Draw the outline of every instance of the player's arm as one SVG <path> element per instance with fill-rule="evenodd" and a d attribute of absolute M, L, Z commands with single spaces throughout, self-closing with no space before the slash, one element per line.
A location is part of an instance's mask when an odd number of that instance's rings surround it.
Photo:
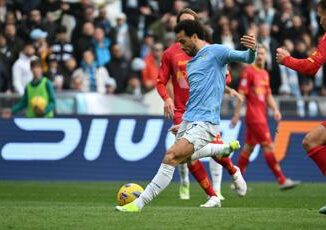
<path fill-rule="evenodd" d="M 244 35 L 241 39 L 240 43 L 249 49 L 245 51 L 234 50 L 230 49 L 227 59 L 227 63 L 232 62 L 236 62 L 253 63 L 256 57 L 256 49 L 257 45 L 255 36 L 251 35 Z"/>
<path fill-rule="evenodd" d="M 169 61 L 169 56 L 165 53 L 164 53 L 162 58 L 161 65 L 159 70 L 159 74 L 157 80 L 156 88 L 159 94 L 163 100 L 164 102 L 164 116 L 168 117 L 169 118 L 173 118 L 174 114 L 174 102 L 168 92 L 167 85 L 169 81 L 170 78 L 171 68 Z"/>
<path fill-rule="evenodd" d="M 241 74 L 241 76 L 239 84 L 238 92 L 241 98 L 237 98 L 234 114 L 231 120 L 231 127 L 235 127 L 238 122 L 240 118 L 240 113 L 242 105 L 244 101 L 245 96 L 249 93 L 251 81 L 250 82 L 251 77 L 250 72 L 249 72 L 246 67 Z"/>
<path fill-rule="evenodd" d="M 291 56 L 290 57 L 290 53 L 285 49 L 283 48 L 279 48 L 277 49 L 276 58 L 277 62 L 300 73 L 305 75 L 314 76 L 320 68 L 321 67 L 323 63 L 320 63 L 314 60 L 313 56 L 311 56 L 305 59 L 298 59 Z"/>
<path fill-rule="evenodd" d="M 231 127 L 235 127 L 238 122 L 240 118 L 240 113 L 243 102 L 244 94 L 242 93 L 238 94 L 240 95 L 242 99 L 238 98 L 237 99 L 236 105 L 235 107 L 234 114 L 231 120 Z"/>
<path fill-rule="evenodd" d="M 267 103 L 268 105 L 272 110 L 274 114 L 274 119 L 277 121 L 281 120 L 282 116 L 280 111 L 274 98 L 272 94 L 270 93 L 267 97 Z"/>
<path fill-rule="evenodd" d="M 225 93 L 231 96 L 231 97 L 235 97 L 242 102 L 243 102 L 244 98 L 243 100 L 243 95 L 239 94 L 236 90 L 228 86 L 225 86 Z"/>
<path fill-rule="evenodd" d="M 49 101 L 47 107 L 45 108 L 44 115 L 48 114 L 51 111 L 55 109 L 55 91 L 53 86 L 51 82 L 47 80 L 46 82 L 46 86 L 49 96 Z"/>

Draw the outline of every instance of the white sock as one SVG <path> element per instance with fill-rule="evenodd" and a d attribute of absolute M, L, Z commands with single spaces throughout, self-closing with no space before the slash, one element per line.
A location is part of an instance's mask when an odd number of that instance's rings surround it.
<path fill-rule="evenodd" d="M 227 144 L 216 144 L 210 143 L 205 146 L 192 154 L 191 158 L 192 162 L 193 160 L 197 160 L 201 158 L 209 157 L 213 156 L 217 156 L 222 154 L 227 153 L 230 151 L 230 146 Z"/>
<path fill-rule="evenodd" d="M 168 186 L 171 181 L 172 180 L 175 169 L 175 167 L 162 163 L 157 173 L 150 183 L 147 186 L 143 192 L 141 193 L 140 197 L 135 200 L 135 204 L 141 209 L 152 200 L 162 191 Z"/>
<path fill-rule="evenodd" d="M 189 171 L 188 167 L 186 163 L 178 165 L 178 169 L 180 178 L 180 183 L 183 185 L 188 185 L 189 183 Z"/>
<path fill-rule="evenodd" d="M 214 159 L 210 158 L 209 165 L 211 175 L 213 186 L 214 191 L 219 194 L 221 193 L 221 186 L 223 171 L 223 166 L 222 166 L 215 161 Z"/>

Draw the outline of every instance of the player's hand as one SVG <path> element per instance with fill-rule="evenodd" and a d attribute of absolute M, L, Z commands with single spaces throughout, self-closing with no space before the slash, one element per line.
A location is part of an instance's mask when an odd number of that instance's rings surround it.
<path fill-rule="evenodd" d="M 164 102 L 164 116 L 172 119 L 174 115 L 174 111 L 175 107 L 174 104 L 173 99 L 169 98 Z"/>
<path fill-rule="evenodd" d="M 240 118 L 238 115 L 234 115 L 231 120 L 230 123 L 230 128 L 234 128 L 237 124 Z"/>
<path fill-rule="evenodd" d="M 276 51 L 276 61 L 280 64 L 284 63 L 283 62 L 283 59 L 288 56 L 290 56 L 289 50 L 288 52 L 286 49 L 282 48 L 277 48 Z"/>
<path fill-rule="evenodd" d="M 256 39 L 257 38 L 253 35 L 251 34 L 249 35 L 245 35 L 242 37 L 241 38 L 240 43 L 246 47 L 247 48 L 251 49 L 255 51 L 257 46 Z"/>
<path fill-rule="evenodd" d="M 282 115 L 279 110 L 276 110 L 274 113 L 274 118 L 276 122 L 277 120 L 277 122 L 281 120 L 282 119 Z"/>
<path fill-rule="evenodd" d="M 235 97 L 242 102 L 244 101 L 244 99 L 242 95 L 238 93 L 235 89 L 231 89 L 229 93 L 229 94 L 231 97 Z"/>
<path fill-rule="evenodd" d="M 173 134 L 176 135 L 179 129 L 180 125 L 175 125 L 173 126 L 168 130 Z"/>
<path fill-rule="evenodd" d="M 9 119 L 12 115 L 12 113 L 10 109 L 4 109 L 2 112 L 2 118 Z"/>

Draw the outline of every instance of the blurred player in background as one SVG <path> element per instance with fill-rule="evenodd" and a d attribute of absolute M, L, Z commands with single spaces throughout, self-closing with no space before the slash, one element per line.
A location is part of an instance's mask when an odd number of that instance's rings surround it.
<path fill-rule="evenodd" d="M 159 73 L 157 85 L 157 91 L 165 102 L 164 105 L 164 115 L 169 118 L 173 118 L 174 127 L 170 129 L 175 133 L 177 132 L 178 126 L 182 121 L 182 116 L 186 109 L 186 104 L 189 97 L 189 87 L 187 78 L 186 65 L 191 58 L 181 48 L 180 43 L 177 42 L 171 46 L 164 52 Z M 178 166 L 180 177 L 180 186 L 179 193 L 180 199 L 190 199 L 189 184 L 189 178 L 188 167 L 192 174 L 210 198 L 202 207 L 212 207 L 216 206 L 220 203 L 219 200 L 223 200 L 224 198 L 221 194 L 222 165 L 226 168 L 235 181 L 239 183 L 242 178 L 237 169 L 233 164 L 230 158 L 225 158 L 217 159 L 210 161 L 210 166 L 213 183 L 213 187 L 203 164 L 198 160 L 188 164 L 182 164 Z M 197 14 L 188 7 L 180 12 L 177 18 L 177 22 L 185 20 L 198 20 Z M 173 93 L 168 93 L 167 86 L 170 79 L 172 79 Z M 223 144 L 221 137 L 217 136 L 214 141 L 214 143 Z M 238 93 L 227 87 L 226 91 L 233 95 Z M 227 82 L 231 81 L 230 75 L 227 75 Z M 173 98 L 172 96 L 168 94 L 173 94 Z M 243 185 L 244 181 L 241 181 Z M 216 199 L 217 196 L 220 199 Z"/>
<path fill-rule="evenodd" d="M 230 145 L 220 144 L 210 144 L 219 132 L 220 116 L 220 110 L 225 87 L 226 65 L 231 62 L 242 62 L 251 63 L 254 61 L 256 53 L 256 38 L 251 35 L 246 35 L 241 38 L 241 43 L 249 50 L 243 51 L 239 51 L 230 49 L 223 45 L 208 45 L 204 40 L 204 29 L 200 22 L 193 20 L 185 20 L 179 22 L 175 29 L 176 34 L 181 47 L 188 55 L 193 57 L 187 64 L 187 71 L 189 86 L 189 97 L 186 110 L 182 118 L 183 119 L 177 134 L 177 141 L 166 152 L 160 167 L 155 176 L 138 198 L 129 204 L 122 206 L 116 206 L 116 210 L 124 212 L 140 212 L 144 206 L 150 202 L 162 192 L 170 183 L 177 165 L 186 161 L 193 161 L 204 157 L 213 156 L 229 156 L 236 149 L 240 147 L 237 141 L 236 146 L 233 141 Z M 207 146 L 211 146 L 203 152 L 202 150 Z"/>
<path fill-rule="evenodd" d="M 249 162 L 249 158 L 256 144 L 260 144 L 262 147 L 264 152 L 264 156 L 267 164 L 277 179 L 280 189 L 283 190 L 293 188 L 299 184 L 299 182 L 286 178 L 280 166 L 275 157 L 273 144 L 268 125 L 267 116 L 267 105 L 271 108 L 274 113 L 274 118 L 277 122 L 281 120 L 281 114 L 271 93 L 271 89 L 269 83 L 269 77 L 268 73 L 265 69 L 266 53 L 266 48 L 260 44 L 258 51 L 256 60 L 254 64 L 248 66 L 244 69 L 240 80 L 239 93 L 244 95 L 246 100 L 246 114 L 245 118 L 246 128 L 245 145 L 239 157 L 238 165 L 243 175 Z M 240 118 L 240 111 L 242 103 L 240 100 L 236 106 L 235 113 L 231 121 L 231 125 L 235 126 Z"/>
<path fill-rule="evenodd" d="M 7 118 L 16 113 L 26 108 L 26 117 L 30 118 L 41 117 L 54 117 L 55 101 L 55 91 L 53 86 L 51 82 L 47 78 L 43 76 L 41 60 L 39 58 L 35 57 L 30 64 L 33 75 L 33 80 L 29 83 L 27 85 L 23 96 L 19 102 L 13 106 L 11 111 L 7 109 L 2 116 L 7 117 Z"/>
<path fill-rule="evenodd" d="M 288 51 L 283 48 L 278 48 L 277 51 L 276 58 L 279 63 L 299 72 L 299 73 L 310 76 L 315 76 L 320 67 L 326 63 L 326 33 L 324 33 L 316 49 L 311 56 L 305 59 L 297 59 L 292 57 Z M 303 146 L 307 152 L 309 157 L 314 161 L 319 168 L 322 174 L 326 175 L 326 120 L 322 124 L 312 130 L 307 134 L 303 140 Z M 321 0 L 317 5 L 317 13 L 320 18 L 320 23 L 323 29 L 326 30 L 326 0 Z M 320 213 L 326 214 L 326 205 L 320 209 Z"/>

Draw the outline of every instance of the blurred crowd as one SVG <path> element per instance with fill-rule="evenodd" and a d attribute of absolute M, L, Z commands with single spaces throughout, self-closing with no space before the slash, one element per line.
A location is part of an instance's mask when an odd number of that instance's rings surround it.
<path fill-rule="evenodd" d="M 155 86 L 163 50 L 175 41 L 173 29 L 176 24 L 176 16 L 183 8 L 188 7 L 196 11 L 209 32 L 210 42 L 223 44 L 233 49 L 242 49 L 239 40 L 242 35 L 248 33 L 255 34 L 260 42 L 267 47 L 268 53 L 266 68 L 270 74 L 273 94 L 296 96 L 299 100 L 304 95 L 326 95 L 326 68 L 322 68 L 314 78 L 308 78 L 276 63 L 275 51 L 278 46 L 285 46 L 295 57 L 302 58 L 310 55 L 322 34 L 315 8 L 317 0 L 197 0 L 121 0 L 121 10 L 113 20 L 109 19 L 107 3 L 97 4 L 90 0 L 83 0 L 75 2 L 61 0 L 0 0 L 0 92 L 23 94 L 25 86 L 33 79 L 30 67 L 31 58 L 36 55 L 41 58 L 43 74 L 52 81 L 56 91 L 70 90 L 84 92 L 97 92 L 105 94 L 115 94 L 126 93 L 139 97 L 156 87 Z M 229 67 L 233 77 L 232 86 L 237 87 L 238 81 L 242 66 L 238 64 L 233 64 Z M 302 102 L 298 101 L 299 110 Z"/>

